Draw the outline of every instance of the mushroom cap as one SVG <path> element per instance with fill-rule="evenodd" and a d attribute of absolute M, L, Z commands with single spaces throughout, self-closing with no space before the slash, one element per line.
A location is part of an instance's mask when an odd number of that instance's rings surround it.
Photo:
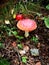
<path fill-rule="evenodd" d="M 37 24 L 36 24 L 35 20 L 28 19 L 24 19 L 19 21 L 18 20 L 17 26 L 20 30 L 29 32 L 35 30 L 37 28 Z"/>

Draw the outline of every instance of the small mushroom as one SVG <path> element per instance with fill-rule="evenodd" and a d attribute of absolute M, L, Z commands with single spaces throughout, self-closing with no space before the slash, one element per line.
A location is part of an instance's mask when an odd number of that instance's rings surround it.
<path fill-rule="evenodd" d="M 25 19 L 18 21 L 17 26 L 20 30 L 25 31 L 25 37 L 28 37 L 29 36 L 29 32 L 35 30 L 37 27 L 37 25 L 35 21 L 30 19 Z"/>

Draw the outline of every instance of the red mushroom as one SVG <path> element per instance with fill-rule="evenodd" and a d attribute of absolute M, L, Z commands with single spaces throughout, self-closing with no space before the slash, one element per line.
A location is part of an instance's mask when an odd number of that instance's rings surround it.
<path fill-rule="evenodd" d="M 25 31 L 25 37 L 28 37 L 29 36 L 29 32 L 35 30 L 37 27 L 37 25 L 35 21 L 30 19 L 25 19 L 18 21 L 17 26 L 20 30 Z"/>
<path fill-rule="evenodd" d="M 17 14 L 16 16 L 16 20 L 21 20 L 25 17 L 21 14 Z"/>

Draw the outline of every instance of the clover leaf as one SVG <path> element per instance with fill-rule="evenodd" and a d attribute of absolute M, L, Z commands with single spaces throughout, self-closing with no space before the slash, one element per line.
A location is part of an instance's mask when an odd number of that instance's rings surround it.
<path fill-rule="evenodd" d="M 27 62 L 27 57 L 25 56 L 22 57 L 22 62 L 25 63 Z"/>

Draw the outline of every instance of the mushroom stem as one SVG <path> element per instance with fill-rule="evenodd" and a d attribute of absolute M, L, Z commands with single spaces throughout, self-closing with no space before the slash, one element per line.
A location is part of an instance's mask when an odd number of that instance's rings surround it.
<path fill-rule="evenodd" d="M 29 32 L 25 31 L 25 37 L 28 37 L 29 36 Z"/>

